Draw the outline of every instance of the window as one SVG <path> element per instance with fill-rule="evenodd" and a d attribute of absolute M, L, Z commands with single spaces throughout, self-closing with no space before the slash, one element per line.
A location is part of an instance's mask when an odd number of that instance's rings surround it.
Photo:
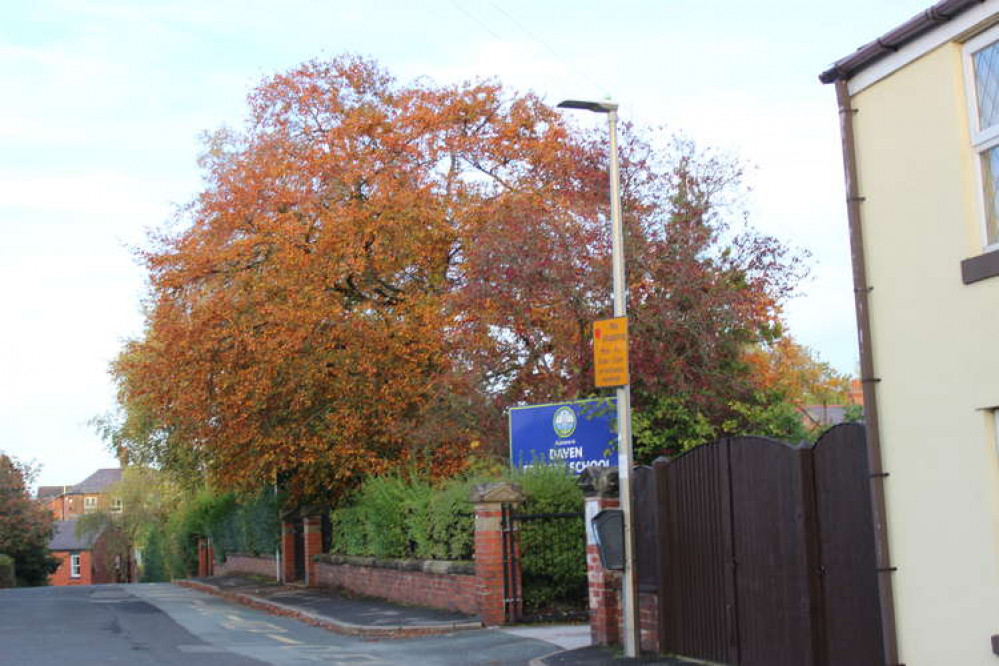
<path fill-rule="evenodd" d="M 84 510 L 87 512 L 95 510 L 97 507 L 97 497 L 89 496 L 84 498 Z"/>
<path fill-rule="evenodd" d="M 110 511 L 113 513 L 121 513 L 123 509 L 123 503 L 121 498 L 112 498 L 110 506 Z"/>
<path fill-rule="evenodd" d="M 70 574 L 72 578 L 79 578 L 81 575 L 81 568 L 80 553 L 73 553 L 70 557 L 71 570 Z"/>
<path fill-rule="evenodd" d="M 968 93 L 972 143 L 978 157 L 978 169 L 981 176 L 984 220 L 983 239 L 987 249 L 999 249 L 999 28 L 994 28 L 966 42 L 965 51 L 966 88 Z"/>

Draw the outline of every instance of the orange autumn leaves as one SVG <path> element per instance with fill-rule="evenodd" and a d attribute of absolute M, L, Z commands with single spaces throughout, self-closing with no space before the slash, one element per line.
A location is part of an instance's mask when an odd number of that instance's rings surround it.
<path fill-rule="evenodd" d="M 149 413 L 161 440 L 190 451 L 202 469 L 223 486 L 249 489 L 278 479 L 303 497 L 399 466 L 447 475 L 460 468 L 471 445 L 499 453 L 505 440 L 502 408 L 516 403 L 578 397 L 591 390 L 589 323 L 609 312 L 610 276 L 605 137 L 569 130 L 563 117 L 533 95 L 511 95 L 493 82 L 440 87 L 424 82 L 402 85 L 370 61 L 346 57 L 308 64 L 267 80 L 250 95 L 250 120 L 244 132 L 218 132 L 203 158 L 207 185 L 185 213 L 183 232 L 158 237 L 143 257 L 151 278 L 146 332 L 125 348 L 113 368 L 122 405 Z M 638 132 L 625 132 L 622 151 L 632 307 L 643 335 L 633 354 L 639 389 L 662 390 L 679 381 L 688 389 L 708 380 L 731 345 L 718 343 L 718 334 L 744 340 L 772 322 L 796 275 L 796 263 L 772 238 L 728 233 L 717 205 L 738 173 L 680 144 L 673 157 L 651 147 Z"/>

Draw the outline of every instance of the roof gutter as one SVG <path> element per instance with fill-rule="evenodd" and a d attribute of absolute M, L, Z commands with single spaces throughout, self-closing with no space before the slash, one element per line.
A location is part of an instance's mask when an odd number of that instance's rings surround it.
<path fill-rule="evenodd" d="M 942 0 L 918 15 L 872 42 L 861 47 L 852 54 L 837 61 L 819 76 L 821 83 L 831 83 L 847 79 L 886 56 L 897 51 L 903 46 L 976 5 L 981 4 L 987 0 Z"/>
<path fill-rule="evenodd" d="M 870 486 L 876 547 L 877 571 L 885 663 L 891 666 L 898 665 L 898 653 L 892 575 L 895 569 L 891 564 L 884 483 L 888 473 L 883 471 L 876 384 L 881 380 L 875 377 L 868 295 L 872 288 L 867 283 L 861 205 L 864 200 L 859 191 L 854 133 L 854 116 L 857 110 L 852 107 L 847 81 L 841 78 L 835 81 L 840 120 L 852 262 L 865 417 Z"/>

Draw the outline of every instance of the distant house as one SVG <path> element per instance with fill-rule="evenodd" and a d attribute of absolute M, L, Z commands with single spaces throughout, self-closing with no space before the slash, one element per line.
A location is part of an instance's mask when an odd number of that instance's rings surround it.
<path fill-rule="evenodd" d="M 56 586 L 88 585 L 115 582 L 118 578 L 107 556 L 107 535 L 105 530 L 93 537 L 81 538 L 76 535 L 77 520 L 60 520 L 55 522 L 55 533 L 49 544 L 50 552 L 60 560 L 60 565 L 50 578 L 50 584 Z"/>
<path fill-rule="evenodd" d="M 852 407 L 863 407 L 863 396 L 859 380 L 852 380 L 847 404 L 818 404 L 806 405 L 801 408 L 803 421 L 807 427 L 825 429 L 847 421 Z"/>
<path fill-rule="evenodd" d="M 878 539 L 878 573 L 886 664 L 992 666 L 999 652 L 999 358 L 996 341 L 999 330 L 999 0 L 945 0 L 836 62 L 819 77 L 836 88 L 841 129 L 871 477 Z"/>
<path fill-rule="evenodd" d="M 110 487 L 121 481 L 123 471 L 119 468 L 106 468 L 98 470 L 79 483 L 73 486 L 42 486 L 38 488 L 37 497 L 45 502 L 57 520 L 70 520 L 85 513 L 99 509 L 104 509 L 112 512 L 121 511 L 121 500 L 108 494 Z"/>

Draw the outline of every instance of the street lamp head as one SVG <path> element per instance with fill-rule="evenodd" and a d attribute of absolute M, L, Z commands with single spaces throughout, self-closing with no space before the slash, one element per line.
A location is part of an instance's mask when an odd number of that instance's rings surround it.
<path fill-rule="evenodd" d="M 609 113 L 618 109 L 618 104 L 611 102 L 585 101 L 580 100 L 566 100 L 561 102 L 556 106 L 559 108 L 576 109 L 580 109 L 598 113 Z"/>

